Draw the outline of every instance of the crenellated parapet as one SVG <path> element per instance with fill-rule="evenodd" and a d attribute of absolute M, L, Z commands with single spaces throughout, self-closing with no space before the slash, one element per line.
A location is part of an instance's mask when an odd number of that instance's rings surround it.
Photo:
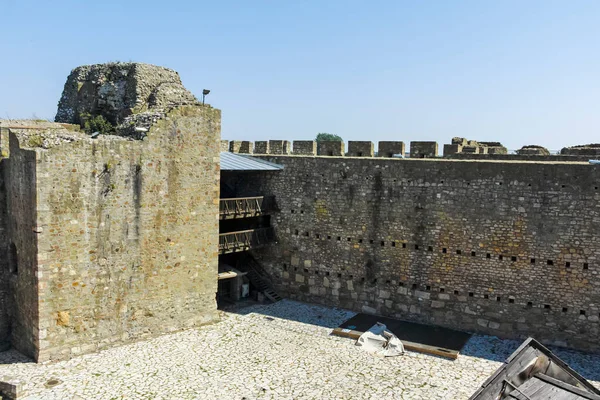
<path fill-rule="evenodd" d="M 410 158 L 433 158 L 437 157 L 438 151 L 438 143 L 433 141 L 410 141 Z"/>
<path fill-rule="evenodd" d="M 269 149 L 269 141 L 256 141 L 254 145 L 254 154 L 270 154 Z"/>
<path fill-rule="evenodd" d="M 346 143 L 342 141 L 327 141 L 299 140 L 289 141 L 285 140 L 251 141 L 230 141 L 222 140 L 221 151 L 227 151 L 238 153 L 261 155 L 290 155 L 336 157 L 363 157 L 402 158 L 406 156 L 406 147 L 404 141 L 378 141 L 377 152 L 374 141 L 348 141 L 346 150 Z M 437 157 L 438 142 L 427 142 L 413 141 L 411 151 L 418 158 L 426 158 Z"/>
<path fill-rule="evenodd" d="M 317 155 L 322 156 L 345 156 L 345 145 L 343 141 L 318 141 L 317 144 Z"/>
<path fill-rule="evenodd" d="M 233 153 L 253 154 L 253 148 L 254 150 L 253 142 L 249 141 L 231 141 L 229 145 L 229 151 Z"/>
<path fill-rule="evenodd" d="M 304 140 L 300 141 L 293 141 L 293 149 L 292 154 L 297 155 L 313 155 L 313 156 L 317 154 L 317 142 L 310 140 Z"/>
<path fill-rule="evenodd" d="M 269 154 L 276 154 L 283 155 L 290 154 L 291 150 L 291 145 L 290 141 L 284 140 L 269 140 Z"/>
<path fill-rule="evenodd" d="M 400 141 L 380 141 L 378 144 L 378 150 L 377 157 L 383 157 L 390 158 L 399 155 L 403 157 L 405 154 L 405 146 L 404 142 Z"/>
<path fill-rule="evenodd" d="M 369 141 L 348 141 L 348 156 L 357 157 L 374 157 L 374 146 L 373 142 Z"/>

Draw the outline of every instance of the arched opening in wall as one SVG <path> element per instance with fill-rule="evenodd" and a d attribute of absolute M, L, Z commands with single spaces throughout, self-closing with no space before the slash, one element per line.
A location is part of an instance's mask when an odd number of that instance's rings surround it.
<path fill-rule="evenodd" d="M 10 244 L 9 251 L 9 260 L 8 258 L 9 269 L 12 274 L 17 275 L 18 273 L 18 254 L 17 249 L 15 244 L 11 242 Z"/>

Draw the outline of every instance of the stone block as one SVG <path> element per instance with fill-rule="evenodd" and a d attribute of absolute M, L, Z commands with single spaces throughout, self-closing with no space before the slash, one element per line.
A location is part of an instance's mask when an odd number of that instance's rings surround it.
<path fill-rule="evenodd" d="M 414 294 L 415 296 L 416 297 L 422 299 L 430 299 L 430 292 L 421 291 L 415 290 Z"/>
<path fill-rule="evenodd" d="M 410 158 L 433 158 L 437 157 L 438 153 L 438 146 L 437 142 L 429 141 L 410 141 Z"/>
<path fill-rule="evenodd" d="M 463 146 L 459 144 L 444 144 L 443 153 L 444 156 L 446 157 L 454 154 L 461 153 L 463 149 Z"/>
<path fill-rule="evenodd" d="M 230 143 L 230 147 L 229 151 L 234 153 L 251 154 L 253 153 L 253 142 L 249 141 L 231 141 Z"/>
<path fill-rule="evenodd" d="M 434 300 L 432 300 L 431 305 L 432 308 L 444 308 L 445 306 L 445 302 Z"/>
<path fill-rule="evenodd" d="M 489 320 L 483 319 L 479 318 L 481 319 L 477 319 L 477 324 L 480 326 L 484 327 L 488 327 L 489 323 Z"/>
<path fill-rule="evenodd" d="M 374 146 L 373 142 L 369 141 L 348 141 L 348 156 L 357 157 L 374 157 Z"/>
<path fill-rule="evenodd" d="M 377 157 L 383 157 L 390 158 L 396 155 L 401 155 L 403 158 L 405 155 L 405 146 L 404 142 L 400 141 L 378 141 L 378 148 Z"/>
<path fill-rule="evenodd" d="M 17 399 L 21 398 L 26 395 L 25 388 L 25 382 L 22 381 L 12 376 L 2 376 L 0 379 L 0 393 L 3 398 L 10 399 Z"/>
<path fill-rule="evenodd" d="M 293 141 L 293 147 L 292 154 L 297 155 L 309 155 L 313 156 L 317 154 L 317 141 Z"/>
<path fill-rule="evenodd" d="M 230 145 L 228 140 L 221 140 L 220 151 L 223 152 L 228 152 L 230 148 Z"/>
<path fill-rule="evenodd" d="M 256 141 L 254 144 L 254 154 L 269 154 L 269 141 Z"/>
<path fill-rule="evenodd" d="M 363 305 L 361 309 L 363 313 L 370 314 L 376 314 L 377 312 L 378 311 L 374 308 L 366 305 Z"/>
<path fill-rule="evenodd" d="M 462 151 L 463 153 L 474 154 L 479 154 L 480 151 L 480 147 L 478 146 L 464 146 L 462 147 Z"/>
<path fill-rule="evenodd" d="M 345 156 L 345 145 L 343 141 L 318 141 L 317 144 L 317 155 L 322 156 Z"/>
<path fill-rule="evenodd" d="M 468 307 L 470 306 L 466 306 L 464 310 L 465 313 L 468 314 L 472 315 L 476 315 L 478 314 L 477 311 L 472 310 Z"/>
<path fill-rule="evenodd" d="M 290 154 L 291 150 L 291 146 L 289 141 L 285 140 L 269 140 L 269 154 L 280 155 L 286 155 Z"/>

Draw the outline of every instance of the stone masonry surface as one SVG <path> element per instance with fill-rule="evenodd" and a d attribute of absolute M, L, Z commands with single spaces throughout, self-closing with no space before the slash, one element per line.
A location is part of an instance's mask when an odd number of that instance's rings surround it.
<path fill-rule="evenodd" d="M 374 157 L 374 146 L 373 142 L 369 141 L 348 141 L 348 156 L 363 157 Z"/>
<path fill-rule="evenodd" d="M 345 143 L 342 141 L 318 141 L 317 144 L 317 154 L 321 156 L 344 156 L 345 152 Z"/>
<path fill-rule="evenodd" d="M 307 140 L 303 141 L 295 140 L 293 143 L 293 154 L 298 155 L 316 155 L 317 146 L 316 141 L 311 141 Z"/>
<path fill-rule="evenodd" d="M 165 110 L 174 106 L 183 105 L 199 105 L 198 100 L 183 85 L 177 72 L 168 68 L 142 63 L 108 63 L 104 64 L 86 65 L 73 69 L 66 81 L 56 116 L 55 121 L 77 124 L 81 123 L 82 114 L 102 115 L 115 126 L 120 123 L 129 115 L 155 109 Z"/>
<path fill-rule="evenodd" d="M 378 157 L 392 157 L 397 154 L 403 156 L 405 155 L 405 146 L 404 142 L 398 141 L 380 141 L 378 144 Z"/>
<path fill-rule="evenodd" d="M 504 341 L 488 336 L 475 336 L 467 343 L 458 359 L 454 361 L 412 352 L 399 357 L 383 359 L 367 354 L 356 347 L 353 340 L 329 335 L 332 329 L 355 313 L 347 311 L 285 300 L 275 304 L 256 306 L 223 314 L 220 323 L 115 348 L 61 362 L 34 364 L 13 350 L 0 354 L 0 375 L 10 377 L 10 382 L 19 383 L 24 400 L 143 399 L 274 399 L 383 399 L 458 400 L 467 399 L 518 346 L 520 342 Z M 598 387 L 600 378 L 600 356 L 553 348 L 559 357 Z"/>
<path fill-rule="evenodd" d="M 438 153 L 438 146 L 437 142 L 423 141 L 410 141 L 410 158 L 433 158 L 437 157 Z"/>
<path fill-rule="evenodd" d="M 256 179 L 237 182 L 238 196 L 275 195 L 279 211 L 271 219 L 277 233 L 277 243 L 255 252 L 281 294 L 303 301 L 314 302 L 511 338 L 535 337 L 545 342 L 577 348 L 598 350 L 600 306 L 600 168 L 583 163 L 546 163 L 425 160 L 335 157 L 267 156 L 262 158 L 283 165 L 284 170 L 276 174 L 257 173 Z"/>
<path fill-rule="evenodd" d="M 108 347 L 212 322 L 217 318 L 215 298 L 217 269 L 220 125 L 220 111 L 207 106 L 181 106 L 173 109 L 151 126 L 144 140 L 129 140 L 118 136 L 102 135 L 96 139 L 74 132 L 59 144 L 46 146 L 37 138 L 31 147 L 31 129 L 9 129 L 10 156 L 1 163 L 5 184 L 2 193 L 7 219 L 2 221 L 4 233 L 10 243 L 4 251 L 10 254 L 12 247 L 19 266 L 5 276 L 10 293 L 3 301 L 11 326 L 11 343 L 20 351 L 37 360 L 62 359 Z"/>

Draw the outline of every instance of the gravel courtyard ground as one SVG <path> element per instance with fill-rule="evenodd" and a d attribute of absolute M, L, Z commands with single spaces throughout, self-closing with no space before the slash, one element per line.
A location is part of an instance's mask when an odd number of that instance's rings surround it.
<path fill-rule="evenodd" d="M 205 327 L 164 336 L 155 339 L 116 348 L 62 362 L 35 364 L 15 351 L 0 353 L 0 376 L 9 376 L 22 382 L 27 394 L 25 399 L 270 399 L 466 399 L 518 347 L 519 343 L 486 336 L 473 336 L 456 361 L 411 352 L 399 357 L 383 359 L 372 356 L 356 348 L 353 340 L 330 336 L 331 329 L 355 314 L 347 311 L 284 300 L 276 304 L 251 306 L 234 312 L 223 312 L 221 322 Z M 552 350 L 569 365 L 600 388 L 600 356 L 557 349 Z"/>

